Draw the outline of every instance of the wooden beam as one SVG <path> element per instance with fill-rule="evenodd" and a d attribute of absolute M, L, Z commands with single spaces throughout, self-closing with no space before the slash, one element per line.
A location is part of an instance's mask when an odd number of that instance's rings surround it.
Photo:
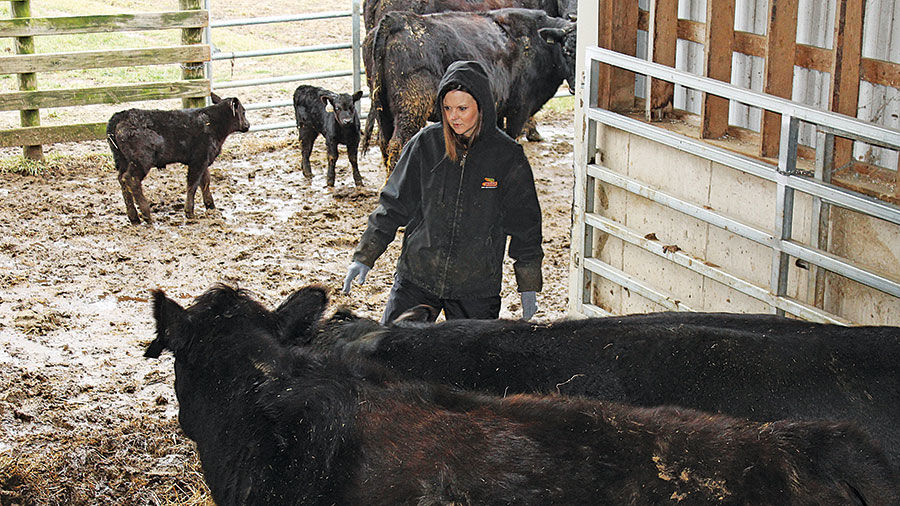
<path fill-rule="evenodd" d="M 40 125 L 40 111 L 35 108 L 20 110 L 20 122 L 23 127 L 35 127 Z M 33 36 L 20 36 L 15 39 L 16 54 L 31 54 L 35 52 Z M 12 18 L 26 19 L 31 17 L 30 0 L 12 2 Z M 40 143 L 23 143 L 23 155 L 26 159 L 37 160 L 43 160 L 43 151 Z M 22 73 L 18 75 L 19 90 L 28 91 L 37 89 L 37 75 L 33 73 Z"/>
<path fill-rule="evenodd" d="M 874 84 L 900 88 L 900 64 L 876 59 L 861 58 L 861 78 Z M 794 65 L 822 72 L 831 73 L 833 68 L 833 50 L 805 44 L 795 44 L 795 52 Z M 734 31 L 733 46 L 733 51 L 742 54 L 764 58 L 766 54 L 766 36 L 742 31 Z M 701 44 L 705 44 L 706 23 L 683 19 L 677 19 L 677 38 Z M 644 10 L 639 10 L 638 25 L 639 30 L 649 31 L 649 13 Z"/>
<path fill-rule="evenodd" d="M 612 4 L 611 44 L 610 49 L 628 55 L 635 56 L 637 44 L 637 3 L 632 0 L 611 0 Z M 614 69 L 610 78 L 610 107 L 615 110 L 631 110 L 634 106 L 634 94 L 635 80 L 634 73 L 620 69 Z"/>
<path fill-rule="evenodd" d="M 863 15 L 865 7 L 865 0 L 838 0 L 836 8 L 833 67 L 831 71 L 832 80 L 829 107 L 832 111 L 856 117 L 858 112 L 859 87 L 863 22 Z M 853 142 L 845 138 L 836 138 L 834 148 L 834 167 L 838 169 L 851 162 Z"/>
<path fill-rule="evenodd" d="M 648 47 L 651 61 L 674 68 L 676 60 L 677 32 L 677 18 L 678 0 L 651 0 L 651 9 L 649 22 L 650 28 Z M 674 90 L 674 84 L 667 81 L 648 78 L 649 91 L 647 95 L 645 109 L 648 120 L 652 117 L 661 118 L 666 110 L 671 110 L 673 106 Z"/>
<path fill-rule="evenodd" d="M 734 34 L 735 0 L 707 0 L 706 36 L 704 43 L 704 59 L 705 75 L 711 78 L 730 83 L 732 66 L 732 45 Z M 729 101 L 724 98 L 704 93 L 701 105 L 701 138 L 719 138 L 725 134 L 728 126 Z"/>
<path fill-rule="evenodd" d="M 598 47 L 609 49 L 612 47 L 613 32 L 612 25 L 612 0 L 598 0 L 597 41 Z M 599 64 L 597 75 L 597 107 L 609 110 L 611 102 L 611 78 L 614 68 L 606 64 Z"/>
<path fill-rule="evenodd" d="M 199 80 L 205 77 L 204 61 L 196 60 L 182 64 L 182 79 L 187 80 Z M 189 45 L 201 45 L 203 28 L 182 28 L 182 44 Z M 182 98 L 182 103 L 184 108 L 194 108 L 206 106 L 206 99 L 205 98 Z M 200 9 L 200 0 L 179 0 L 180 8 L 185 11 L 192 11 Z"/>
<path fill-rule="evenodd" d="M 784 55 L 795 55 L 797 23 L 798 0 L 769 0 L 769 21 L 766 47 L 764 93 L 790 99 L 792 90 L 794 57 L 785 58 Z M 781 124 L 780 114 L 764 111 L 761 131 L 762 135 L 760 149 L 761 157 L 778 157 Z"/>
<path fill-rule="evenodd" d="M 140 83 L 98 87 L 0 93 L 0 111 L 28 109 L 36 109 L 97 104 L 117 104 L 140 101 L 176 98 L 199 97 L 204 98 L 210 94 L 210 82 L 206 80 L 188 80 L 167 82 Z"/>
<path fill-rule="evenodd" d="M 871 83 L 894 88 L 900 88 L 900 64 L 876 59 L 862 58 L 861 61 L 860 75 L 861 79 Z"/>
<path fill-rule="evenodd" d="M 0 56 L 0 74 L 76 70 L 94 68 L 127 67 L 178 63 L 201 60 L 207 62 L 210 58 L 210 49 L 208 45 L 192 45 L 188 46 L 179 46 L 133 49 L 119 49 L 96 51 L 84 51 L 61 53 L 45 53 L 29 55 Z"/>
<path fill-rule="evenodd" d="M 29 127 L 7 130 L 0 130 L 0 147 L 10 147 L 24 145 L 38 145 L 62 142 L 72 142 L 105 139 L 106 122 L 101 123 L 92 123 L 57 126 L 43 126 Z"/>
<path fill-rule="evenodd" d="M 36 18 L 27 17 L 20 19 L 0 20 L 0 37 L 11 37 L 53 35 L 84 33 L 103 33 L 117 31 L 134 31 L 188 28 L 201 28 L 209 25 L 208 11 L 195 10 L 168 12 L 132 14 Z"/>

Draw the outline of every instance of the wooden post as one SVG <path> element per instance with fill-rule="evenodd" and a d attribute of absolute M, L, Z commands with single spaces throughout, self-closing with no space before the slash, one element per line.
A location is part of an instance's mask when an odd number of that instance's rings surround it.
<path fill-rule="evenodd" d="M 734 34 L 735 0 L 707 0 L 706 28 L 704 55 L 705 76 L 729 83 L 731 82 L 732 57 L 732 50 Z M 729 101 L 724 98 L 709 94 L 704 94 L 701 106 L 702 138 L 719 138 L 725 134 L 728 126 Z"/>
<path fill-rule="evenodd" d="M 674 68 L 676 59 L 677 35 L 677 18 L 678 0 L 651 0 L 649 15 L 648 42 L 649 59 L 654 62 Z M 656 118 L 661 119 L 666 111 L 671 111 L 673 106 L 674 90 L 674 84 L 663 80 L 654 80 L 648 77 L 648 89 L 645 110 L 648 119 Z"/>
<path fill-rule="evenodd" d="M 769 20 L 765 59 L 765 73 L 764 92 L 790 100 L 792 90 L 794 58 L 796 47 L 798 0 L 769 0 Z M 765 111 L 762 119 L 760 156 L 777 157 L 779 153 L 779 138 L 781 131 L 781 119 L 779 114 Z"/>
<path fill-rule="evenodd" d="M 863 18 L 866 0 L 840 0 L 836 6 L 836 13 L 834 39 L 834 55 L 831 72 L 832 79 L 829 109 L 835 112 L 857 117 L 858 108 Z M 834 152 L 834 168 L 840 168 L 851 162 L 853 142 L 849 139 L 837 137 L 835 141 Z"/>
<path fill-rule="evenodd" d="M 31 18 L 30 0 L 13 0 L 11 4 L 13 18 Z M 36 109 L 24 109 L 19 112 L 22 127 L 40 126 L 40 112 Z M 19 73 L 18 78 L 20 91 L 32 91 L 37 89 L 37 75 L 33 73 Z M 27 36 L 25 37 L 16 37 L 16 54 L 33 54 L 35 50 L 33 37 Z M 23 146 L 23 156 L 28 159 L 35 160 L 43 160 L 42 145 Z"/>
<path fill-rule="evenodd" d="M 202 79 L 205 77 L 204 72 L 204 62 L 189 62 L 182 65 L 182 78 L 186 80 L 195 79 Z M 201 44 L 203 28 L 184 28 L 182 31 L 182 44 Z M 205 97 L 199 98 L 182 98 L 182 104 L 184 108 L 191 108 L 202 107 L 206 105 Z M 200 0 L 179 0 L 180 10 L 201 10 Z"/>
<path fill-rule="evenodd" d="M 630 0 L 600 0 L 598 12 L 600 13 L 598 27 L 598 46 L 632 56 L 636 55 L 638 3 Z M 634 106 L 634 73 L 603 64 L 600 76 L 598 106 L 609 110 L 632 110 Z"/>

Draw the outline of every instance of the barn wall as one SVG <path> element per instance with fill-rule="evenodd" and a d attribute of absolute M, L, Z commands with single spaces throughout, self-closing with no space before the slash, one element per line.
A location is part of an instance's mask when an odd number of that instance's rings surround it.
<path fill-rule="evenodd" d="M 775 234 L 775 184 L 609 126 L 598 125 L 595 146 L 587 146 L 588 126 L 580 107 L 576 107 L 575 160 L 597 150 L 596 163 L 664 192 Z M 593 192 L 594 212 L 686 253 L 763 288 L 769 286 L 773 257 L 772 250 L 695 218 L 670 209 L 620 188 L 597 182 Z M 672 295 L 681 304 L 694 311 L 772 312 L 769 305 L 608 234 L 594 231 L 586 254 Z M 900 227 L 850 211 L 833 209 L 829 226 L 830 252 L 891 278 L 900 280 Z M 833 274 L 827 274 L 823 309 L 852 323 L 900 325 L 900 302 L 897 298 Z M 667 309 L 601 276 L 590 273 L 590 302 L 611 314 L 659 311 Z M 800 32 L 798 40 L 807 44 L 830 45 L 834 0 L 822 5 L 800 0 L 809 28 Z M 581 86 L 590 85 L 584 64 L 584 48 L 597 44 L 596 22 L 598 6 L 593 2 L 579 2 L 579 54 L 577 70 Z M 795 74 L 794 100 L 814 105 L 828 100 L 821 88 L 829 80 L 806 71 Z M 812 303 L 809 266 L 791 259 L 787 296 Z M 807 242 L 812 228 L 812 198 L 797 192 L 793 227 L 795 240 Z M 885 93 L 884 103 L 860 92 L 861 109 L 878 109 L 880 116 L 870 118 L 874 122 L 897 128 L 897 113 L 890 108 L 900 101 L 889 96 L 893 89 Z M 760 89 L 763 63 L 749 58 L 733 63 L 733 84 Z M 755 0 L 738 1 L 736 27 L 741 30 L 757 32 L 766 8 L 759 9 Z M 584 286 L 574 273 L 583 260 L 578 238 L 573 236 L 573 276 L 570 288 L 570 311 L 576 315 L 578 303 L 573 300 Z M 871 52 L 867 55 L 898 62 L 899 41 L 892 24 L 882 37 L 892 38 L 878 47 L 891 53 L 884 57 Z M 759 129 L 759 110 L 731 105 L 730 122 L 755 122 Z M 577 188 L 587 179 L 577 166 L 573 213 L 583 213 L 588 204 Z M 679 16 L 704 15 L 705 5 L 684 6 L 681 0 Z M 896 12 L 899 0 L 868 1 L 884 11 Z M 675 108 L 691 109 L 689 94 L 682 94 Z M 646 55 L 646 36 L 638 35 L 638 56 Z M 867 14 L 866 25 L 892 23 L 897 15 L 871 22 Z M 801 142 L 814 143 L 810 133 L 801 134 Z M 688 63 L 681 63 L 677 67 L 690 71 Z M 635 89 L 640 94 L 644 88 L 639 81 Z M 816 39 L 811 34 L 825 32 Z"/>

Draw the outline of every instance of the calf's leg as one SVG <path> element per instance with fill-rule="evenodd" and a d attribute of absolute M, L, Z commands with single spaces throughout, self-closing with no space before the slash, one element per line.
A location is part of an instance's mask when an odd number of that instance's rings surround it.
<path fill-rule="evenodd" d="M 196 191 L 200 185 L 203 174 L 208 168 L 208 164 L 194 162 L 188 166 L 187 179 L 187 188 L 184 209 L 185 217 L 189 219 L 194 219 L 194 201 Z"/>
<path fill-rule="evenodd" d="M 146 222 L 149 224 L 153 222 L 150 211 L 150 206 L 142 191 L 142 180 L 149 171 L 150 167 L 142 167 L 130 161 L 125 170 L 119 174 L 118 178 L 121 186 L 126 205 L 126 211 L 132 224 L 137 224 L 141 222 L 134 204 L 136 202 Z"/>
<path fill-rule="evenodd" d="M 333 187 L 335 183 L 335 170 L 338 153 L 338 144 L 336 140 L 329 140 L 327 143 L 327 165 L 328 163 L 327 172 L 327 186 Z"/>
<path fill-rule="evenodd" d="M 210 173 L 208 167 L 203 171 L 201 176 L 200 183 L 200 188 L 202 193 L 204 204 L 207 209 L 215 209 L 213 198 L 210 189 Z"/>
<path fill-rule="evenodd" d="M 364 183 L 358 168 L 358 140 L 355 142 L 351 142 L 347 144 L 347 148 L 348 158 L 351 165 L 354 182 L 357 187 L 362 187 Z"/>
<path fill-rule="evenodd" d="M 140 218 L 135 207 L 134 198 L 132 194 L 131 184 L 130 180 L 133 179 L 125 169 L 124 171 L 120 171 L 117 178 L 120 184 L 122 193 L 125 203 L 126 211 L 129 221 L 135 225 L 140 223 Z"/>
<path fill-rule="evenodd" d="M 307 180 L 313 177 L 310 164 L 310 158 L 314 143 L 315 140 L 318 134 L 315 130 L 305 126 L 303 127 L 299 127 L 299 138 L 301 145 L 301 152 L 302 156 L 301 165 L 302 171 Z"/>

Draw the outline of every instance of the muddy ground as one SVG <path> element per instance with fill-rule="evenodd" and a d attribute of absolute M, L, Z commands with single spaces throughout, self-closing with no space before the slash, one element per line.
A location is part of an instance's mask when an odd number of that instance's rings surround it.
<path fill-rule="evenodd" d="M 0 504 L 203 504 L 209 501 L 192 443 L 178 429 L 172 357 L 149 361 L 141 355 L 154 334 L 149 295 L 157 287 L 185 305 L 216 282 L 248 288 L 272 308 L 293 290 L 311 283 L 323 283 L 335 291 L 331 302 L 349 305 L 364 315 L 380 317 L 401 241 L 395 241 L 361 286 L 348 296 L 338 293 L 350 255 L 376 202 L 384 176 L 377 147 L 360 160 L 365 188 L 354 187 L 345 154 L 340 155 L 337 186 L 326 188 L 324 144 L 319 138 L 313 161 L 315 177 L 309 182 L 301 175 L 295 129 L 232 135 L 211 170 L 216 210 L 205 210 L 199 198 L 195 220 L 186 220 L 183 213 L 185 168 L 177 164 L 152 172 L 145 181 L 145 192 L 153 204 L 154 225 L 130 226 L 106 146 L 101 142 L 51 147 L 51 169 L 37 177 L 0 173 L 0 439 Z M 544 217 L 545 285 L 536 319 L 544 321 L 565 316 L 572 185 L 572 113 L 547 111 L 538 114 L 545 142 L 523 142 L 533 167 Z M 521 314 L 510 262 L 506 262 L 502 317 L 514 317 Z"/>

